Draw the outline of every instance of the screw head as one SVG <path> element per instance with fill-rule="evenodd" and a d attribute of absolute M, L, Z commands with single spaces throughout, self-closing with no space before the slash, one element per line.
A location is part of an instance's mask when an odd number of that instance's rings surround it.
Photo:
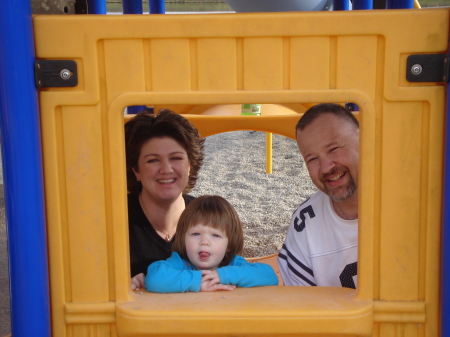
<path fill-rule="evenodd" d="M 419 64 L 414 64 L 411 68 L 411 70 L 412 74 L 417 75 L 419 75 L 422 71 L 422 66 Z"/>
<path fill-rule="evenodd" d="M 60 75 L 63 80 L 67 80 L 70 79 L 71 75 L 71 72 L 67 69 L 63 69 L 60 73 Z"/>

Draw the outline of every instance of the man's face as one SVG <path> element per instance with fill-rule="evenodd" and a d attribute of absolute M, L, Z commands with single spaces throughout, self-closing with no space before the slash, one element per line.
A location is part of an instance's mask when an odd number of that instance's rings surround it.
<path fill-rule="evenodd" d="M 349 122 L 330 113 L 326 113 L 317 118 L 309 125 L 305 127 L 303 131 L 297 130 L 297 144 L 306 164 L 311 178 L 316 187 L 331 197 L 334 201 L 341 202 L 346 200 L 354 195 L 357 190 L 359 157 L 359 130 Z"/>

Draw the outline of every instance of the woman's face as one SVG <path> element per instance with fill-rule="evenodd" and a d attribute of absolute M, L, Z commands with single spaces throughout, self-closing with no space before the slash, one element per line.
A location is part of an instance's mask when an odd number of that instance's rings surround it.
<path fill-rule="evenodd" d="M 177 199 L 181 194 L 187 185 L 189 179 L 190 165 L 187 153 L 183 147 L 176 141 L 172 138 L 168 137 L 152 138 L 143 144 L 138 161 L 138 170 L 133 170 L 136 176 L 142 182 L 142 193 L 145 193 L 153 199 L 163 201 L 169 201 Z"/>

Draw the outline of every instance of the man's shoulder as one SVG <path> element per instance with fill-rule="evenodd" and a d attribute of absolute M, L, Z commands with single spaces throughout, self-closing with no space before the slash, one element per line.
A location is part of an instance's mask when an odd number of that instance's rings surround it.
<path fill-rule="evenodd" d="M 315 205 L 322 204 L 327 200 L 328 196 L 321 191 L 319 190 L 317 191 L 311 195 L 304 201 L 298 206 L 297 211 L 310 205 Z"/>
<path fill-rule="evenodd" d="M 322 231 L 332 219 L 330 219 L 329 210 L 329 197 L 321 191 L 318 191 L 313 194 L 298 207 L 294 213 L 292 218 L 291 223 L 296 232 L 300 233 L 307 229 L 307 231 L 315 231 L 319 230 Z M 312 227 L 307 225 L 313 225 Z"/>

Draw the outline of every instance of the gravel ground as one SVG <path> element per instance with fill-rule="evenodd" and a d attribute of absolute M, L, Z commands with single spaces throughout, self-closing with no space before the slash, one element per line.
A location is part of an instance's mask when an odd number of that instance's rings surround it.
<path fill-rule="evenodd" d="M 217 194 L 227 199 L 236 209 L 243 223 L 245 236 L 244 257 L 259 257 L 277 253 L 280 249 L 283 243 L 291 217 L 297 206 L 316 190 L 310 179 L 305 165 L 299 153 L 296 141 L 276 134 L 273 135 L 273 174 L 266 174 L 266 161 L 265 148 L 266 136 L 264 132 L 248 131 L 234 131 L 207 137 L 205 144 L 205 159 L 196 188 L 191 194 L 195 196 L 207 194 Z"/>

